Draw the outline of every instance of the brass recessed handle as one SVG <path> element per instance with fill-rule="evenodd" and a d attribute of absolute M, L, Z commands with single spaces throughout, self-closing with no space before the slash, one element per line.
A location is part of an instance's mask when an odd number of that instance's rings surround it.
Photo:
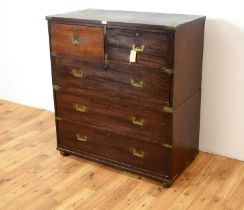
<path fill-rule="evenodd" d="M 130 84 L 134 87 L 139 88 L 143 88 L 144 84 L 145 83 L 141 80 L 130 79 Z"/>
<path fill-rule="evenodd" d="M 71 43 L 75 45 L 79 45 L 81 42 L 81 38 L 78 36 L 75 36 L 71 37 Z"/>
<path fill-rule="evenodd" d="M 74 107 L 75 110 L 79 112 L 86 112 L 86 106 L 78 104 L 75 104 Z"/>
<path fill-rule="evenodd" d="M 144 124 L 144 120 L 142 119 L 136 119 L 136 117 L 131 117 L 131 122 L 136 125 L 141 126 L 145 125 Z"/>
<path fill-rule="evenodd" d="M 141 47 L 136 47 L 136 46 L 134 43 L 132 46 L 132 50 L 135 51 L 139 52 L 143 52 L 145 47 L 143 46 L 145 45 L 141 45 Z"/>
<path fill-rule="evenodd" d="M 88 137 L 84 135 L 84 136 L 81 135 L 77 133 L 76 135 L 77 139 L 77 140 L 81 141 L 86 142 L 88 138 L 86 138 Z"/>
<path fill-rule="evenodd" d="M 72 73 L 74 77 L 80 78 L 84 77 L 85 74 L 84 71 L 83 71 L 79 69 L 72 69 Z"/>
<path fill-rule="evenodd" d="M 137 157 L 142 158 L 144 158 L 145 155 L 144 151 L 137 151 L 137 150 L 133 148 L 132 150 L 132 154 Z"/>

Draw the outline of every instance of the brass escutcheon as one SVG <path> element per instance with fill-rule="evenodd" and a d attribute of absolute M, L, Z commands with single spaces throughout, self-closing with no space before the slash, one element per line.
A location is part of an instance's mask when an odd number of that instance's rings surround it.
<path fill-rule="evenodd" d="M 81 42 L 81 38 L 78 36 L 73 36 L 71 39 L 72 44 L 77 45 L 79 45 Z"/>

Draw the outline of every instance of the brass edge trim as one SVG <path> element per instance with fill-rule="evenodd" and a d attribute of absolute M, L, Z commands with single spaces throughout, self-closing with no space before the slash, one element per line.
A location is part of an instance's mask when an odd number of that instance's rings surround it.
<path fill-rule="evenodd" d="M 108 56 L 106 52 L 104 55 L 104 62 L 107 63 L 108 63 Z"/>
<path fill-rule="evenodd" d="M 62 121 L 62 118 L 57 116 L 56 115 L 55 119 L 60 121 L 61 119 Z"/>
<path fill-rule="evenodd" d="M 52 17 L 50 16 L 45 16 L 45 19 L 48 20 L 52 20 Z"/>
<path fill-rule="evenodd" d="M 162 146 L 167 148 L 172 149 L 172 145 L 168 144 L 162 143 Z"/>
<path fill-rule="evenodd" d="M 177 25 L 172 25 L 170 26 L 166 26 L 166 28 L 171 29 L 176 29 L 177 27 Z"/>
<path fill-rule="evenodd" d="M 108 34 L 107 33 L 107 28 L 105 24 L 104 26 L 104 35 Z"/>
<path fill-rule="evenodd" d="M 173 107 L 168 106 L 164 106 L 163 109 L 164 112 L 167 113 L 173 113 Z"/>

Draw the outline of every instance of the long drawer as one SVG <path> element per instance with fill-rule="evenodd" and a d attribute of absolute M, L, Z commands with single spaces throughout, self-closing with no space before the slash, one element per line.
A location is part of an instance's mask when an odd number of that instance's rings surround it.
<path fill-rule="evenodd" d="M 149 139 L 160 142 L 167 143 L 171 143 L 171 139 L 172 115 L 162 112 L 155 111 L 152 107 L 141 107 L 141 106 L 128 103 L 125 101 L 120 101 L 120 103 L 116 103 L 115 101 L 108 100 L 101 98 L 94 98 L 86 96 L 80 97 L 64 93 L 56 92 L 56 112 L 59 117 L 83 123 L 85 123 L 121 133 L 127 134 L 133 136 L 143 139 L 144 138 Z"/>
<path fill-rule="evenodd" d="M 98 94 L 110 98 L 120 98 L 139 101 L 145 101 L 150 104 L 153 103 L 167 104 L 170 100 L 170 76 L 162 71 L 157 71 L 147 68 L 111 63 L 104 67 L 104 63 L 92 62 L 73 58 L 61 57 L 52 57 L 53 69 L 53 75 L 54 83 L 62 88 L 65 87 L 65 90 L 74 93 L 85 93 L 90 95 L 94 95 Z"/>
<path fill-rule="evenodd" d="M 169 165 L 169 159 L 171 150 L 163 147 L 154 143 L 146 142 L 142 142 L 134 138 L 128 136 L 122 135 L 117 134 L 110 132 L 94 127 L 72 122 L 63 120 L 58 121 L 58 133 L 59 137 L 58 142 L 58 146 L 64 147 L 73 151 L 95 155 L 104 158 L 130 165 L 139 168 L 146 170 L 151 171 L 162 174 L 167 174 Z"/>

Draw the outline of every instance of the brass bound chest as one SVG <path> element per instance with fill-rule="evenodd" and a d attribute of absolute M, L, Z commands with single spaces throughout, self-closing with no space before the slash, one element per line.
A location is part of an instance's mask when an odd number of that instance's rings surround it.
<path fill-rule="evenodd" d="M 133 12 L 88 9 L 80 11 L 45 17 L 48 21 L 55 109 L 57 137 L 57 149 L 64 155 L 72 154 L 135 173 L 162 181 L 165 186 L 170 186 L 175 179 L 194 158 L 198 152 L 200 109 L 202 61 L 205 16 L 199 16 Z"/>

